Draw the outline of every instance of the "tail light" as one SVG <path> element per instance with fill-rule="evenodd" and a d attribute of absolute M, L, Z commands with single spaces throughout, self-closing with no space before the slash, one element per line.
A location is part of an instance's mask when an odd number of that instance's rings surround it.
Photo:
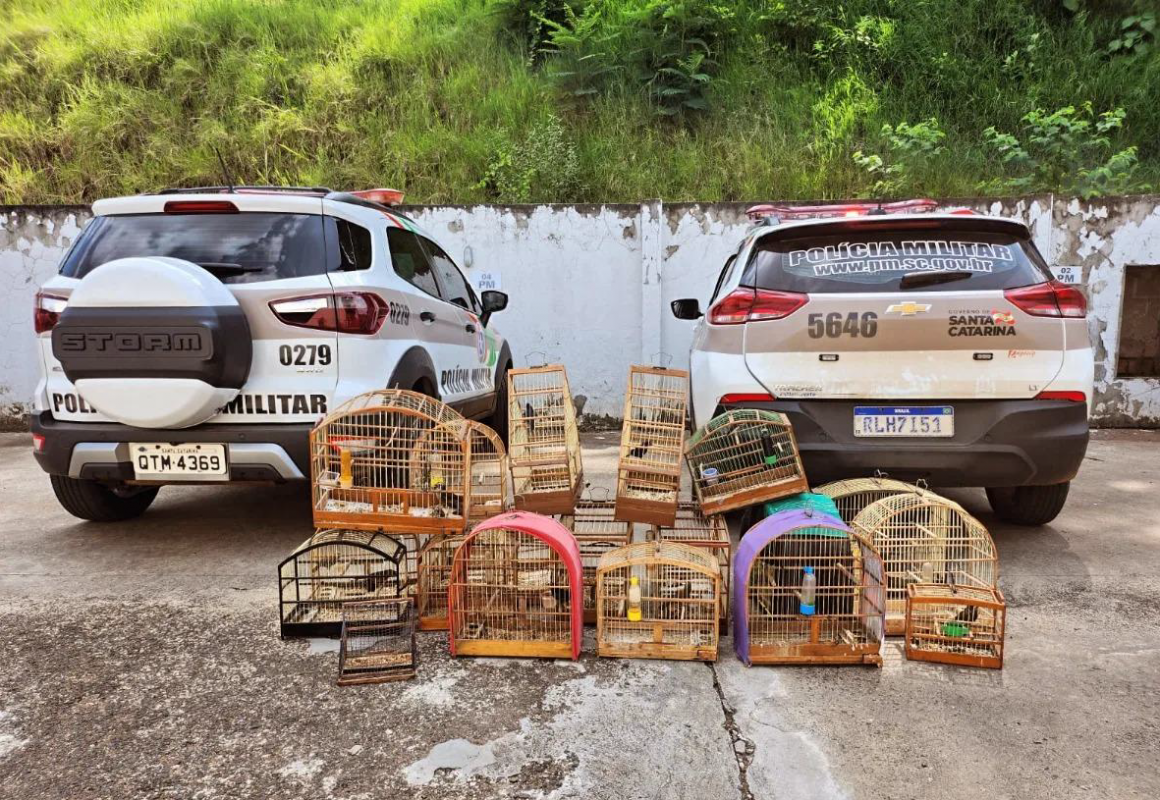
<path fill-rule="evenodd" d="M 1035 399 L 1040 400 L 1062 400 L 1081 403 L 1086 403 L 1087 399 L 1086 395 L 1080 391 L 1044 391 L 1037 394 Z"/>
<path fill-rule="evenodd" d="M 1086 301 L 1082 293 L 1074 287 L 1053 280 L 1048 282 L 1006 290 L 1004 294 L 1008 301 L 1029 315 L 1044 317 L 1082 318 L 1086 316 Z"/>
<path fill-rule="evenodd" d="M 67 299 L 59 296 L 38 292 L 35 297 L 34 304 L 34 329 L 37 334 L 44 333 L 52 330 L 59 320 L 60 315 L 67 305 Z"/>
<path fill-rule="evenodd" d="M 731 393 L 722 396 L 719 401 L 719 405 L 733 405 L 757 402 L 769 402 L 776 399 L 774 395 L 767 393 Z"/>
<path fill-rule="evenodd" d="M 710 323 L 720 325 L 779 319 L 789 316 L 808 302 L 808 295 L 794 292 L 785 292 L 739 287 L 716 303 L 709 311 L 708 318 Z"/>
<path fill-rule="evenodd" d="M 305 296 L 274 301 L 269 304 L 272 311 L 281 322 L 291 326 L 353 334 L 370 335 L 377 333 L 387 319 L 389 308 L 387 303 L 376 294 L 368 292 L 338 292 L 333 294 Z"/>
<path fill-rule="evenodd" d="M 44 451 L 46 440 L 44 435 L 33 433 L 32 436 L 33 447 L 34 451 L 39 453 Z"/>

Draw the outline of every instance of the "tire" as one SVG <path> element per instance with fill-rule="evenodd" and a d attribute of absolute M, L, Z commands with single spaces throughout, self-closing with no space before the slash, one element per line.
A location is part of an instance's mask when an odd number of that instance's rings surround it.
<path fill-rule="evenodd" d="M 1030 526 L 1038 526 L 1046 524 L 1054 520 L 1064 507 L 1069 493 L 1070 481 L 1054 485 L 987 488 L 986 493 L 993 511 L 1001 520 L 1019 525 Z"/>
<path fill-rule="evenodd" d="M 499 435 L 506 448 L 508 444 L 508 371 L 511 366 L 509 362 L 497 373 L 495 390 L 496 402 L 495 410 L 486 423 Z"/>
<path fill-rule="evenodd" d="M 158 494 L 159 487 L 145 487 L 131 493 L 120 494 L 108 486 L 97 481 L 57 475 L 51 475 L 50 479 L 55 494 L 61 506 L 75 517 L 95 522 L 114 522 L 138 517 L 146 511 Z"/>

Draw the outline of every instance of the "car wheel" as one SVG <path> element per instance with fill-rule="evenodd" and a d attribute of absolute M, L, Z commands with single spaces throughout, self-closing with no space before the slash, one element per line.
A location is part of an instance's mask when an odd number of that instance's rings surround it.
<path fill-rule="evenodd" d="M 499 436 L 506 446 L 508 445 L 508 371 L 511 365 L 507 364 L 497 373 L 495 394 L 497 399 L 494 413 L 488 420 L 488 424 Z"/>
<path fill-rule="evenodd" d="M 993 511 L 1001 520 L 1019 525 L 1040 526 L 1053 521 L 1063 508 L 1069 493 L 1070 481 L 1054 485 L 987 488 L 986 493 Z"/>
<path fill-rule="evenodd" d="M 74 517 L 96 522 L 109 522 L 125 520 L 139 516 L 149 507 L 157 495 L 160 487 L 122 487 L 114 488 L 94 480 L 80 479 L 57 475 L 50 475 L 51 483 L 59 504 Z"/>

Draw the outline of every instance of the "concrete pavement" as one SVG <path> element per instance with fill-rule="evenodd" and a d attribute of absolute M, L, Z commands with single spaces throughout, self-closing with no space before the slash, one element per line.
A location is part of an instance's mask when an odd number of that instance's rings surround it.
<path fill-rule="evenodd" d="M 443 634 L 421 634 L 419 677 L 404 684 L 335 688 L 336 655 L 326 643 L 282 642 L 277 635 L 275 572 L 279 560 L 310 533 L 308 498 L 302 487 L 165 488 L 153 508 L 139 520 L 108 526 L 79 523 L 60 510 L 29 452 L 27 434 L 0 434 L 0 795 L 25 798 L 376 797 L 777 798 L 1160 797 L 1160 603 L 1160 433 L 1098 432 L 1067 508 L 1053 526 L 1023 530 L 995 523 L 980 491 L 949 492 L 991 526 L 1001 555 L 1001 583 L 1010 605 L 1007 665 L 1000 673 L 905 662 L 899 641 L 886 643 L 884 668 L 743 668 L 724 642 L 717 665 L 596 659 L 590 640 L 580 662 L 450 659 Z M 617 434 L 585 436 L 585 471 L 595 482 L 609 484 L 615 465 Z"/>

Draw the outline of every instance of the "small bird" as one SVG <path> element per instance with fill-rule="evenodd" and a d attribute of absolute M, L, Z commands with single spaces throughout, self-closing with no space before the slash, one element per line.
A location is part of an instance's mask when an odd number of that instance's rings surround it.
<path fill-rule="evenodd" d="M 650 440 L 646 439 L 642 444 L 629 451 L 628 456 L 635 459 L 640 459 L 644 457 L 652 443 Z"/>

